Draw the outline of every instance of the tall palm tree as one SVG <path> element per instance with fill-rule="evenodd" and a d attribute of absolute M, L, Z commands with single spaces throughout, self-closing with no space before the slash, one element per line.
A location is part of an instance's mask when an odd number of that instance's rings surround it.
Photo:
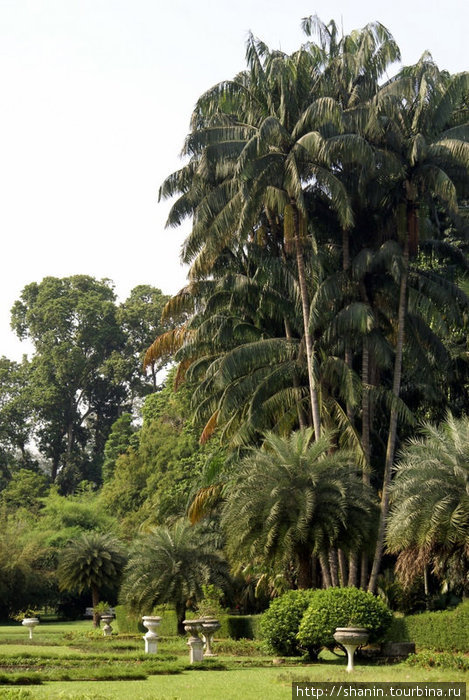
<path fill-rule="evenodd" d="M 105 587 L 113 589 L 117 589 L 126 560 L 126 554 L 123 546 L 114 536 L 98 532 L 90 532 L 82 534 L 68 544 L 60 554 L 58 568 L 59 589 L 82 592 L 90 590 L 92 596 L 93 616 L 93 623 L 95 627 L 99 625 L 99 617 L 96 608 L 99 602 L 101 590 Z"/>
<path fill-rule="evenodd" d="M 338 546 L 349 552 L 367 540 L 374 509 L 372 494 L 362 483 L 349 453 L 332 450 L 333 436 L 325 431 L 318 441 L 313 440 L 312 428 L 291 433 L 290 437 L 284 438 L 271 433 L 267 434 L 262 448 L 251 449 L 242 462 L 227 490 L 222 522 L 226 532 L 228 551 L 239 560 L 260 558 L 285 570 L 294 566 L 299 587 L 306 588 L 312 586 L 312 556 L 317 555 L 321 563 L 325 586 L 331 583 L 327 558 L 330 551 Z"/>
<path fill-rule="evenodd" d="M 194 277 L 209 273 L 215 256 L 234 238 L 243 242 L 258 229 L 267 226 L 279 243 L 282 256 L 292 253 L 296 260 L 302 312 L 312 419 L 316 436 L 320 436 L 320 399 L 317 384 L 313 342 L 310 326 L 310 296 L 305 268 L 304 254 L 309 245 L 308 234 L 310 227 L 307 198 L 317 197 L 331 205 L 344 228 L 351 225 L 353 218 L 346 191 L 334 172 L 334 164 L 351 160 L 362 163 L 370 161 L 370 149 L 358 135 L 344 133 L 341 109 L 332 98 L 317 98 L 314 89 L 322 64 L 322 54 L 311 47 L 301 49 L 290 57 L 278 51 L 271 52 L 262 42 L 250 37 L 247 50 L 248 70 L 235 79 L 216 86 L 199 100 L 193 119 L 194 129 L 188 138 L 186 148 L 192 159 L 185 171 L 168 178 L 161 191 L 163 197 L 179 191 L 183 193 L 173 208 L 168 222 L 178 224 L 183 216 L 194 215 L 193 228 L 185 244 L 185 261 L 193 263 L 191 273 Z M 332 128 L 334 139 L 329 138 Z"/>
<path fill-rule="evenodd" d="M 411 256 L 418 249 L 420 212 L 425 203 L 434 198 L 451 214 L 457 212 L 457 184 L 469 180 L 469 123 L 453 126 L 462 101 L 469 88 L 469 73 L 450 76 L 439 71 L 427 54 L 415 66 L 404 69 L 398 77 L 383 88 L 377 96 L 367 131 L 380 150 L 388 166 L 387 201 L 394 209 L 402 252 L 401 262 L 398 268 L 399 285 L 394 366 L 392 391 L 396 401 L 400 395 L 408 297 L 409 265 Z M 382 491 L 380 520 L 375 553 L 368 589 L 375 592 L 382 554 L 389 506 L 389 490 L 397 437 L 397 411 L 394 406 L 391 410 Z"/>
<path fill-rule="evenodd" d="M 391 490 L 392 505 L 386 539 L 388 551 L 399 554 L 398 566 L 408 579 L 422 573 L 424 566 L 433 565 L 437 574 L 444 578 L 449 560 L 457 561 L 461 584 L 466 593 L 469 589 L 469 581 L 467 577 L 469 554 L 469 417 L 457 419 L 450 414 L 440 426 L 425 424 L 422 430 L 422 436 L 409 441 L 402 453 L 396 468 L 396 474 Z"/>
<path fill-rule="evenodd" d="M 179 520 L 172 527 L 160 526 L 155 528 L 136 542 L 125 571 L 120 596 L 122 600 L 141 612 L 150 612 L 156 604 L 167 603 L 175 605 L 179 633 L 184 634 L 183 622 L 188 604 L 200 600 L 203 596 L 202 585 L 207 584 L 214 584 L 225 590 L 229 584 L 228 568 L 213 533 L 208 532 L 199 526 L 191 526 L 187 520 Z"/>

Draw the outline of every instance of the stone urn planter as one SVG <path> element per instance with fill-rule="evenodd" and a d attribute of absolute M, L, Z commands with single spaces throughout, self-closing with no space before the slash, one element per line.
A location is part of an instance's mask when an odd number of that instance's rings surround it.
<path fill-rule="evenodd" d="M 29 639 L 32 640 L 33 638 L 33 630 L 38 624 L 39 626 L 39 619 L 35 617 L 27 617 L 22 620 L 22 625 L 26 627 L 29 631 Z"/>
<path fill-rule="evenodd" d="M 113 619 L 113 615 L 101 615 L 100 618 L 104 625 L 103 628 L 103 635 L 106 636 L 111 636 L 112 634 L 112 629 L 111 624 L 110 624 Z"/>
<path fill-rule="evenodd" d="M 202 637 L 205 643 L 204 655 L 210 657 L 215 655 L 212 649 L 213 638 L 216 631 L 220 629 L 221 625 L 219 621 L 215 618 L 210 616 L 204 616 L 201 618 L 202 622 Z"/>
<path fill-rule="evenodd" d="M 203 619 L 194 619 L 192 620 L 184 620 L 183 623 L 185 631 L 189 633 L 190 636 L 187 644 L 188 644 L 190 652 L 190 663 L 195 663 L 203 660 L 203 641 L 200 639 L 199 634 L 203 628 Z"/>
<path fill-rule="evenodd" d="M 143 637 L 145 644 L 145 653 L 157 654 L 157 644 L 158 636 L 156 630 L 162 619 L 160 616 L 142 616 L 142 624 L 149 630 Z"/>
<path fill-rule="evenodd" d="M 348 661 L 347 672 L 352 672 L 354 669 L 354 654 L 357 648 L 368 641 L 369 631 L 365 628 L 355 627 L 349 626 L 351 627 L 337 628 L 333 636 L 336 642 L 344 647 L 347 653 Z"/>

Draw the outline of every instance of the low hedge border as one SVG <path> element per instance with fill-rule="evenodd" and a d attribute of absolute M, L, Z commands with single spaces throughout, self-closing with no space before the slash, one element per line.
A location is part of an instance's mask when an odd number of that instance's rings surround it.
<path fill-rule="evenodd" d="M 454 651 L 466 653 L 469 651 L 469 600 L 462 603 L 453 610 L 426 612 L 394 619 L 386 635 L 387 640 L 399 642 L 411 641 L 416 644 L 417 649 L 433 649 L 439 651 Z"/>
<path fill-rule="evenodd" d="M 216 633 L 216 637 L 224 638 L 239 639 L 260 639 L 259 623 L 260 615 L 234 615 L 224 614 L 220 616 L 221 629 Z M 129 634 L 145 633 L 147 631 L 143 626 L 141 622 L 141 616 L 129 611 L 126 605 L 118 605 L 115 609 L 117 627 L 120 633 Z M 177 636 L 177 623 L 176 614 L 173 609 L 165 607 L 156 607 L 151 614 L 160 615 L 162 619 L 157 631 L 159 636 Z"/>

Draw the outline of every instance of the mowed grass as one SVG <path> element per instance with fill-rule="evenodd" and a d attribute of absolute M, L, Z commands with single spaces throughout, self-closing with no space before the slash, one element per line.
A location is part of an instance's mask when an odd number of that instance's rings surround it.
<path fill-rule="evenodd" d="M 157 655 L 144 655 L 142 635 L 117 635 L 105 639 L 100 631 L 94 632 L 90 622 L 41 624 L 35 631 L 32 643 L 27 639 L 28 633 L 21 625 L 0 627 L 0 700 L 58 699 L 65 700 L 143 699 L 148 700 L 207 700 L 256 699 L 277 700 L 291 697 L 293 681 L 313 682 L 326 681 L 346 682 L 351 681 L 467 681 L 467 672 L 411 667 L 404 664 L 389 666 L 358 665 L 354 675 L 345 673 L 345 660 L 330 656 L 321 663 L 308 664 L 286 659 L 281 666 L 273 666 L 271 657 L 264 655 L 257 642 L 222 640 L 215 643 L 217 658 L 207 659 L 199 666 L 190 666 L 186 638 L 162 638 Z"/>

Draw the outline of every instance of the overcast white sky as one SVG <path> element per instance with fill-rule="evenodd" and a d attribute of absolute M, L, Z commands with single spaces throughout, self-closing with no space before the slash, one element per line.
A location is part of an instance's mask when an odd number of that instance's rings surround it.
<path fill-rule="evenodd" d="M 173 294 L 184 284 L 185 272 L 179 263 L 179 251 L 185 230 L 163 229 L 169 204 L 157 204 L 158 187 L 166 176 L 181 165 L 179 156 L 196 97 L 218 81 L 232 77 L 244 67 L 245 42 L 249 29 L 272 47 L 292 52 L 305 40 L 299 25 L 302 17 L 316 13 L 326 22 L 333 18 L 348 32 L 376 19 L 389 27 L 401 48 L 404 63 L 414 63 L 425 49 L 430 50 L 439 66 L 455 72 L 469 69 L 467 58 L 469 7 L 467 0 L 365 0 L 361 2 L 346 0 L 150 0 L 0 0 L 0 216 L 1 246 L 0 303 L 0 354 L 18 360 L 27 347 L 19 344 L 9 327 L 10 309 L 25 285 L 49 275 L 60 277 L 83 274 L 112 279 L 121 300 L 136 284 L 149 283 Z"/>

